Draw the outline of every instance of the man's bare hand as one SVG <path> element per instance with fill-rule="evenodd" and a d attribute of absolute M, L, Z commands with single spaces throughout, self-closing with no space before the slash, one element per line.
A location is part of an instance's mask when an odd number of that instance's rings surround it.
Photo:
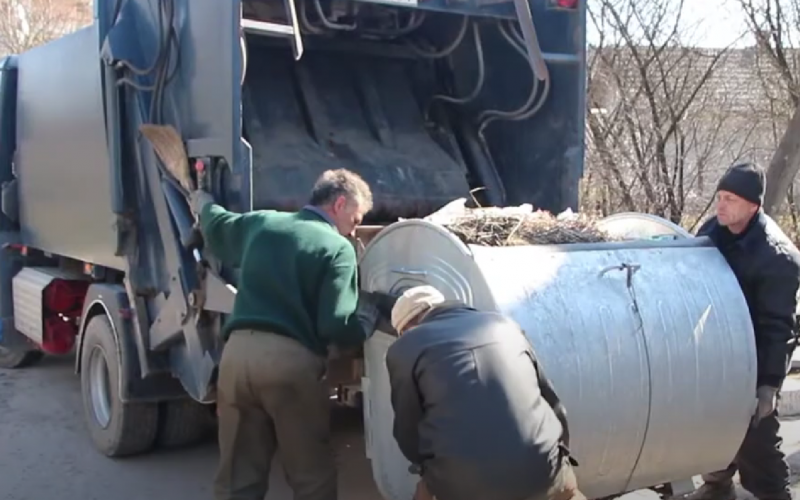
<path fill-rule="evenodd" d="M 214 202 L 213 196 L 209 193 L 203 190 L 198 189 L 190 193 L 189 198 L 189 204 L 193 214 L 198 215 L 200 214 L 204 206 L 210 203 Z"/>

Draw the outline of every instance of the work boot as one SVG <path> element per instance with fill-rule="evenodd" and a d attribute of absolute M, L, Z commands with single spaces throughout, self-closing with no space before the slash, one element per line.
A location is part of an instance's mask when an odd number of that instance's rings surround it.
<path fill-rule="evenodd" d="M 736 500 L 736 494 L 734 486 L 732 483 L 704 483 L 702 486 L 691 493 L 681 497 L 681 500 Z"/>

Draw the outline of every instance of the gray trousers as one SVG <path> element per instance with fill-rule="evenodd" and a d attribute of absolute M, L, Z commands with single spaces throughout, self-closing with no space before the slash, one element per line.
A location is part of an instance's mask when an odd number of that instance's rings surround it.
<path fill-rule="evenodd" d="M 791 500 L 791 495 L 789 485 L 789 468 L 785 455 L 781 450 L 782 440 L 778 433 L 780 426 L 777 411 L 762 419 L 756 427 L 750 427 L 733 462 L 727 469 L 703 475 L 704 482 L 711 486 L 717 486 L 722 489 L 732 486 L 732 479 L 738 469 L 742 486 L 760 500 Z"/>
<path fill-rule="evenodd" d="M 327 361 L 292 339 L 274 334 L 254 331 L 237 331 L 232 334 L 224 347 L 217 385 L 220 460 L 214 486 L 215 500 L 263 500 L 268 490 L 271 463 L 278 449 L 288 483 L 293 488 L 295 500 L 337 500 L 337 479 L 335 463 L 330 441 L 330 405 L 327 386 L 323 378 Z"/>

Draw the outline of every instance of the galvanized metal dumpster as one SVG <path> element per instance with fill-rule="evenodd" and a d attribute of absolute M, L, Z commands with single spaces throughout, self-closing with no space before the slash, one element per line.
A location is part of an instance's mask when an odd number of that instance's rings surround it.
<path fill-rule="evenodd" d="M 387 227 L 367 247 L 361 261 L 362 287 L 366 290 L 395 291 L 422 283 L 437 286 L 449 299 L 460 299 L 478 308 L 506 313 L 523 327 L 566 406 L 569 417 L 573 451 L 580 464 L 577 471 L 581 489 L 591 499 L 679 480 L 726 466 L 740 445 L 755 407 L 756 362 L 753 329 L 741 289 L 724 259 L 705 237 L 611 243 L 489 248 L 466 245 L 442 227 L 422 220 L 408 220 Z M 367 451 L 379 489 L 388 500 L 410 499 L 416 481 L 392 437 L 393 415 L 384 355 L 394 338 L 378 331 L 365 347 L 366 376 L 364 382 Z"/>

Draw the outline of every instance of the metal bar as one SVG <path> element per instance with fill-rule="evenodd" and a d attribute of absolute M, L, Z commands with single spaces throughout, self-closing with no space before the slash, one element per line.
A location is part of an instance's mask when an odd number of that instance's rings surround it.
<path fill-rule="evenodd" d="M 556 63 L 565 63 L 569 64 L 581 62 L 581 56 L 577 54 L 551 53 L 542 52 L 542 57 L 545 62 Z"/>
<path fill-rule="evenodd" d="M 290 37 L 294 36 L 295 32 L 293 26 L 276 23 L 246 19 L 241 19 L 241 26 L 246 33 L 260 34 L 269 36 L 276 35 Z"/>
<path fill-rule="evenodd" d="M 510 0 L 493 2 L 481 5 L 477 5 L 471 2 L 460 2 L 445 0 L 425 0 L 423 3 L 416 0 L 355 0 L 357 3 L 380 4 L 404 8 L 410 8 L 428 12 L 439 12 L 449 14 L 469 15 L 484 18 L 496 18 L 514 20 L 516 16 Z"/>
<path fill-rule="evenodd" d="M 533 70 L 537 78 L 541 81 L 545 81 L 549 79 L 549 72 L 544 60 L 538 40 L 528 0 L 514 0 L 517 15 L 525 43 L 527 53 Z"/>
<path fill-rule="evenodd" d="M 379 43 L 365 39 L 357 41 L 329 39 L 316 39 L 313 37 L 306 37 L 304 40 L 304 47 L 314 51 L 358 53 L 359 54 L 397 59 L 410 60 L 418 60 L 418 55 L 404 46 L 393 44 Z M 253 37 L 247 40 L 248 44 L 257 44 L 258 46 L 273 47 L 280 47 L 284 42 L 280 41 L 278 37 L 273 37 L 250 35 Z"/>
<path fill-rule="evenodd" d="M 293 41 L 293 47 L 295 60 L 300 60 L 304 51 L 304 49 L 301 31 L 299 25 L 296 9 L 295 0 L 284 0 L 288 7 L 289 15 L 291 22 Z"/>

